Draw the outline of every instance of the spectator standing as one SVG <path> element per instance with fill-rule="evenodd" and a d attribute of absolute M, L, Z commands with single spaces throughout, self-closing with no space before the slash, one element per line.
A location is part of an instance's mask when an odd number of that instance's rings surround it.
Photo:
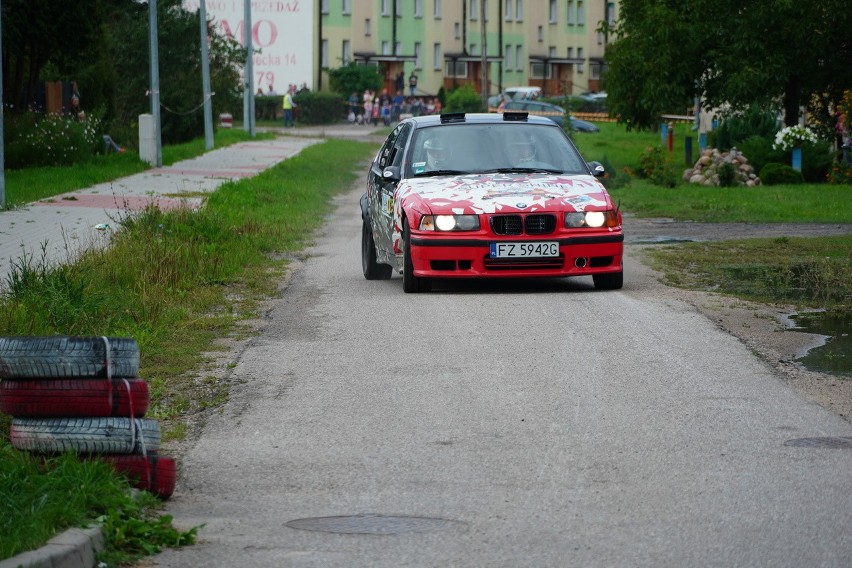
<path fill-rule="evenodd" d="M 396 95 L 393 100 L 392 115 L 392 119 L 396 121 L 400 119 L 401 112 L 404 99 L 401 88 L 396 91 Z"/>
<path fill-rule="evenodd" d="M 401 70 L 397 76 L 396 77 L 396 91 L 400 92 L 404 91 L 404 84 L 405 78 L 404 71 Z"/>
<path fill-rule="evenodd" d="M 372 117 L 373 103 L 371 99 L 365 99 L 363 104 L 364 108 L 364 124 L 372 124 Z"/>
<path fill-rule="evenodd" d="M 283 95 L 282 107 L 284 112 L 284 127 L 295 127 L 294 114 L 295 104 L 292 93 L 289 91 Z"/>
<path fill-rule="evenodd" d="M 416 96 L 417 85 L 418 77 L 413 70 L 409 78 L 409 84 L 410 94 L 412 97 Z"/>

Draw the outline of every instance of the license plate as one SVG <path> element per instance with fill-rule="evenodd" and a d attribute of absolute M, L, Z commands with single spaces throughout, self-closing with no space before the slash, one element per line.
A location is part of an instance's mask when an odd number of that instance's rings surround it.
<path fill-rule="evenodd" d="M 527 243 L 521 242 L 501 243 L 499 242 L 491 243 L 490 248 L 490 254 L 491 258 L 517 258 L 540 257 L 559 257 L 559 243 L 554 241 L 546 242 L 531 242 Z"/>

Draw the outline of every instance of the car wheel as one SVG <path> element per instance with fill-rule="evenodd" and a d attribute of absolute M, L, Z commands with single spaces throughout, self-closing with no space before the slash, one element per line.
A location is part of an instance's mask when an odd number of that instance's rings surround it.
<path fill-rule="evenodd" d="M 413 272 L 413 262 L 411 258 L 410 231 L 407 219 L 403 220 L 403 288 L 404 292 L 409 293 L 429 292 L 432 286 L 430 278 L 416 277 Z"/>
<path fill-rule="evenodd" d="M 594 285 L 597 290 L 610 290 L 621 289 L 623 285 L 623 270 L 616 273 L 594 274 L 593 279 Z"/>
<path fill-rule="evenodd" d="M 386 280 L 391 278 L 392 274 L 392 266 L 384 264 L 377 263 L 377 255 L 372 231 L 367 220 L 364 220 L 362 226 L 362 270 L 364 275 L 367 280 Z"/>

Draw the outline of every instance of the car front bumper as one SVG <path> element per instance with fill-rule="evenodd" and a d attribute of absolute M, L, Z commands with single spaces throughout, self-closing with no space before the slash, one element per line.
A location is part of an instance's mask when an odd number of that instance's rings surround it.
<path fill-rule="evenodd" d="M 619 232 L 596 235 L 531 239 L 479 238 L 473 239 L 411 235 L 411 255 L 415 275 L 422 277 L 453 278 L 510 277 L 546 277 L 579 276 L 620 272 L 622 268 L 623 246 L 623 234 Z M 504 259 L 490 258 L 491 242 L 506 242 L 508 239 L 514 242 L 559 241 L 559 257 L 535 257 Z"/>

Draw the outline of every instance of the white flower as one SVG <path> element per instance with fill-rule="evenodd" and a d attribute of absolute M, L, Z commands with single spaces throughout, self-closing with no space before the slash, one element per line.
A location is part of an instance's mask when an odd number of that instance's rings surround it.
<path fill-rule="evenodd" d="M 785 127 L 776 134 L 773 148 L 777 150 L 787 151 L 795 147 L 799 146 L 804 142 L 813 143 L 817 143 L 817 138 L 814 132 L 807 127 L 797 125 Z"/>

